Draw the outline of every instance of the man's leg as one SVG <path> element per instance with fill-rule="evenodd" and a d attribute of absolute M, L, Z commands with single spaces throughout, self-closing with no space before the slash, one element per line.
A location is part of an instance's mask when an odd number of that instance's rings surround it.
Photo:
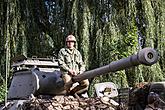
<path fill-rule="evenodd" d="M 87 89 L 88 91 L 89 83 L 88 79 L 87 79 L 85 80 L 84 80 L 78 83 L 80 84 L 78 85 L 74 88 L 72 89 L 70 93 L 73 95 L 76 93 L 76 94 L 80 94 L 86 91 Z"/>
<path fill-rule="evenodd" d="M 68 94 L 70 91 L 71 86 L 72 88 L 72 79 L 71 81 L 72 77 L 70 75 L 66 74 L 62 75 L 62 78 L 64 82 L 64 88 Z"/>

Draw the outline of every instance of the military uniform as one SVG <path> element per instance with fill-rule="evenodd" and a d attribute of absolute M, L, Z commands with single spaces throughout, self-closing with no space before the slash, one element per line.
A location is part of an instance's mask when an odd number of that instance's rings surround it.
<path fill-rule="evenodd" d="M 72 74 L 71 76 L 68 71 L 69 71 L 69 69 L 75 70 L 77 74 L 80 74 L 84 72 L 85 70 L 85 66 L 82 60 L 82 57 L 79 51 L 75 48 L 72 50 L 71 50 L 68 48 L 62 48 L 59 52 L 58 57 L 59 65 L 63 75 L 62 76 L 63 79 L 65 84 L 65 88 L 67 91 L 71 91 L 70 89 L 72 85 L 71 78 L 72 78 Z M 76 93 L 80 93 L 88 89 L 89 83 L 88 79 L 84 80 L 80 82 L 79 81 L 79 86 L 76 86 L 73 90 L 72 88 L 72 92 Z"/>
<path fill-rule="evenodd" d="M 73 49 L 72 52 L 70 49 L 66 48 L 62 48 L 59 52 L 58 59 L 59 59 L 59 63 L 61 70 L 64 74 L 67 74 L 69 69 L 75 70 L 77 74 L 78 73 L 81 73 L 85 71 L 85 66 L 82 60 L 82 57 L 80 53 L 77 49 Z"/>

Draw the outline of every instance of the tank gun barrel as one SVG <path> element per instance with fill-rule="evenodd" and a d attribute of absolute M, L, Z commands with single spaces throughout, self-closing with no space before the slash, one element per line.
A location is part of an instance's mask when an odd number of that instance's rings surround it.
<path fill-rule="evenodd" d="M 152 64 L 156 63 L 158 59 L 158 55 L 156 51 L 154 49 L 147 47 L 145 48 L 140 50 L 137 54 L 130 56 L 126 58 L 121 59 L 117 61 L 114 61 L 109 64 L 92 70 L 88 71 L 85 72 L 74 77 L 73 78 L 73 82 L 81 81 L 85 79 L 89 79 L 100 75 L 106 74 L 110 72 L 114 72 L 128 68 L 132 67 L 133 66 L 137 66 L 141 64 L 143 64 L 147 66 L 151 66 Z"/>

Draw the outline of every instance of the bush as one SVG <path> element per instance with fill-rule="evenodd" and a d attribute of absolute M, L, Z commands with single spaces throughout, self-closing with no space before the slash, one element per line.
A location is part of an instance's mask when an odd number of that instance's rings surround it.
<path fill-rule="evenodd" d="M 3 102 L 5 98 L 5 84 L 2 84 L 0 87 L 0 102 Z"/>

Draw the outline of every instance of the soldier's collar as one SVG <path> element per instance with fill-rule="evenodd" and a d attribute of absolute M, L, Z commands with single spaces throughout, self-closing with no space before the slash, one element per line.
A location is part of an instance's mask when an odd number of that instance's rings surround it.
<path fill-rule="evenodd" d="M 67 52 L 71 54 L 74 52 L 75 48 L 71 50 L 72 49 L 66 48 Z"/>

